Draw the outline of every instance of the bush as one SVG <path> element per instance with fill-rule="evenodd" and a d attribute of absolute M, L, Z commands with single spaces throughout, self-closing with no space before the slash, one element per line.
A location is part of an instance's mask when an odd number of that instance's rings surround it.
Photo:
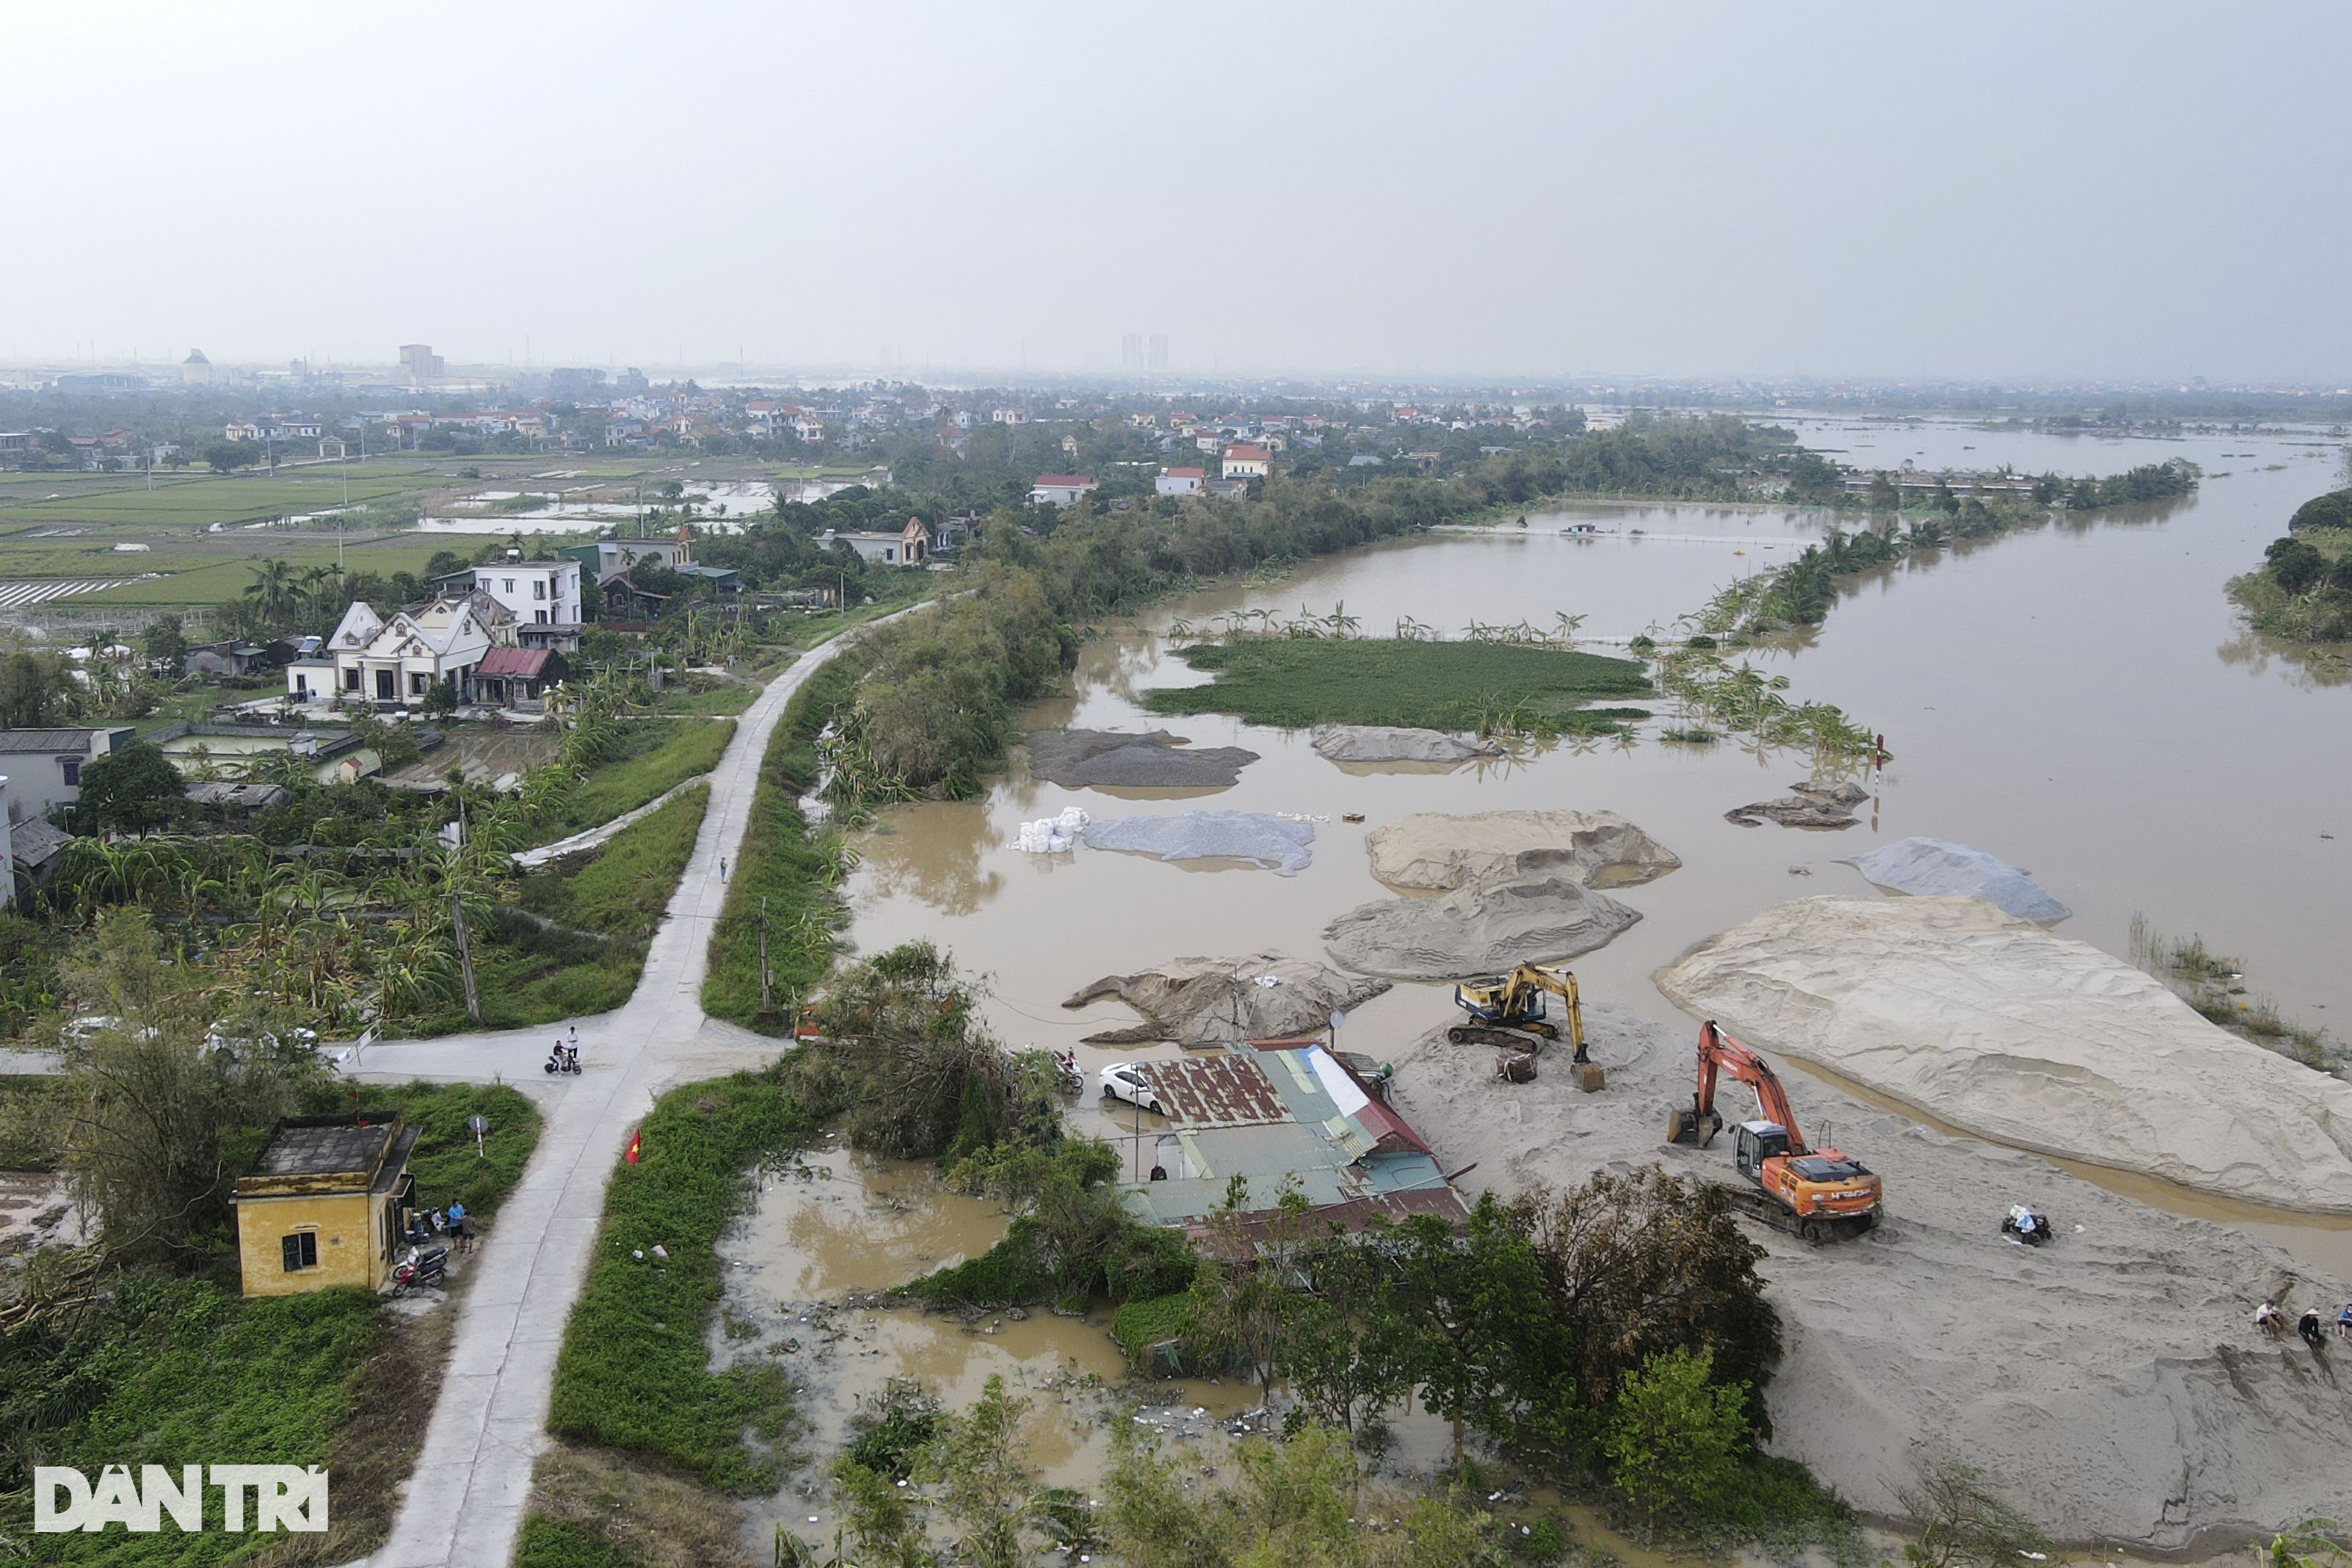
<path fill-rule="evenodd" d="M 1611 1462 L 1612 1487 L 1655 1528 L 1663 1519 L 1691 1520 L 1723 1487 L 1748 1436 L 1742 1414 L 1747 1386 L 1714 1384 L 1712 1351 L 1679 1348 L 1647 1360 L 1620 1388 L 1604 1446 Z"/>
<path fill-rule="evenodd" d="M 2325 494 L 2306 501 L 2292 515 L 2288 526 L 2290 533 L 2315 527 L 2352 530 L 2352 488 Z"/>

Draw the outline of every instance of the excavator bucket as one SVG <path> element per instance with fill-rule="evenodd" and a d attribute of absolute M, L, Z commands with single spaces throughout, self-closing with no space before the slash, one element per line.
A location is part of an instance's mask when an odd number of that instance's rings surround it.
<path fill-rule="evenodd" d="M 1684 1105 L 1670 1106 L 1667 1140 L 1671 1143 L 1697 1143 L 1698 1116 L 1695 1108 Z"/>

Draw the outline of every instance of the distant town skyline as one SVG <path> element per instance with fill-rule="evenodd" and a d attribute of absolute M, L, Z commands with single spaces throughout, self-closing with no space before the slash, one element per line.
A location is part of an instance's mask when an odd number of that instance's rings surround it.
<path fill-rule="evenodd" d="M 2310 3 L 2235 12 L 2126 4 L 1781 12 L 1720 5 L 1622 10 L 1496 5 L 1461 14 L 1381 5 L 1287 7 L 1225 20 L 1214 52 L 1191 53 L 1151 16 L 1047 5 L 983 13 L 510 6 L 449 30 L 268 6 L 29 10 L 11 19 L 16 79 L 0 115 L 16 145 L 56 148 L 17 171 L 18 210 L 75 213 L 70 229 L 0 253 L 0 359 L 174 359 L 199 346 L 217 363 L 384 363 L 399 343 L 428 341 L 454 365 L 773 365 L 896 373 L 1165 371 L 1191 375 L 1686 376 L 2340 381 L 2352 375 L 2352 302 L 2334 282 L 2352 232 L 2336 71 L 2352 46 L 2352 10 Z"/>

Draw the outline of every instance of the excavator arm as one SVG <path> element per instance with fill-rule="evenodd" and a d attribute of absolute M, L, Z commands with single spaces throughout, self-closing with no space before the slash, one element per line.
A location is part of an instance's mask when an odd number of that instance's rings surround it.
<path fill-rule="evenodd" d="M 1722 1032 L 1713 1020 L 1704 1023 L 1699 1036 L 1697 1085 L 1689 1111 L 1676 1110 L 1670 1127 L 1670 1142 L 1696 1141 L 1704 1145 L 1722 1125 L 1723 1119 L 1714 1108 L 1718 1078 L 1724 1075 L 1748 1085 L 1756 1092 L 1763 1119 L 1779 1124 L 1788 1132 L 1791 1152 L 1803 1153 L 1807 1147 L 1796 1124 L 1786 1093 L 1769 1065 L 1755 1052 Z"/>

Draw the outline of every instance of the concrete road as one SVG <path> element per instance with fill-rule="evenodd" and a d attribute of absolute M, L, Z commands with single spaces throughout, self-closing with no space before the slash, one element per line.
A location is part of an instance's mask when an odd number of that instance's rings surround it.
<path fill-rule="evenodd" d="M 352 1070 L 362 1080 L 499 1079 L 532 1091 L 547 1119 L 532 1161 L 486 1235 L 463 1305 L 446 1379 L 391 1536 L 369 1568 L 507 1568 L 519 1532 L 551 1402 L 552 1373 L 564 1328 L 582 1288 L 607 1181 L 633 1129 L 665 1087 L 770 1060 L 775 1042 L 704 1016 L 698 1003 L 710 931 L 724 903 L 719 861 L 737 862 L 762 754 L 787 700 L 861 627 L 801 658 L 742 714 L 735 738 L 710 777 L 712 795 L 698 837 L 631 1000 L 617 1012 L 577 1020 L 583 1073 L 576 1078 L 543 1075 L 541 1066 L 567 1025 L 368 1047 Z"/>

